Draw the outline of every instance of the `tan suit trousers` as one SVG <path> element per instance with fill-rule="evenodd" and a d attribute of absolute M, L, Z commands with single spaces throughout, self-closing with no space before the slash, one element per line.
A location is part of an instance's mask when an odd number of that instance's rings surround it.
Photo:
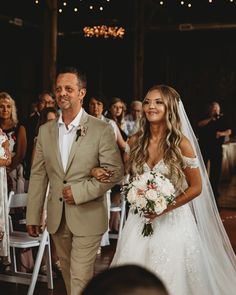
<path fill-rule="evenodd" d="M 75 236 L 69 229 L 66 223 L 65 214 L 63 211 L 63 214 L 60 226 L 58 230 L 55 234 L 51 234 L 56 247 L 57 254 L 61 263 L 62 273 L 68 295 L 79 295 L 87 283 L 92 277 L 94 273 L 94 266 L 98 249 L 100 245 L 101 241 L 102 235 L 90 236 Z"/>

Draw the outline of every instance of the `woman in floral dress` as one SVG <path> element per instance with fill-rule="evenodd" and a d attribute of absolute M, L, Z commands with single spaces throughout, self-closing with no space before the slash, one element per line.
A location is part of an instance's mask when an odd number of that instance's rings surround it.
<path fill-rule="evenodd" d="M 11 163 L 11 157 L 9 149 L 9 142 L 6 135 L 3 133 L 1 129 L 0 130 L 0 255 L 1 263 L 3 264 L 7 264 L 10 262 L 9 243 L 9 233 L 8 212 L 8 208 L 7 203 L 8 199 L 7 182 L 6 171 L 6 167 L 10 165 Z"/>

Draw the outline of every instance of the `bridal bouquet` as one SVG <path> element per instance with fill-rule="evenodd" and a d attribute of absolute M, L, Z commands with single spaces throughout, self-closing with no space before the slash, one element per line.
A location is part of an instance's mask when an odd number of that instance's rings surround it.
<path fill-rule="evenodd" d="M 166 209 L 168 204 L 174 202 L 175 196 L 175 190 L 173 185 L 168 178 L 166 178 L 162 173 L 152 171 L 148 171 L 140 175 L 135 176 L 124 185 L 122 190 L 127 200 L 130 204 L 130 209 L 134 214 L 138 214 L 144 218 L 144 226 L 142 232 L 142 236 L 151 236 L 153 233 L 153 229 L 152 224 L 149 219 L 145 218 L 143 215 L 146 213 L 153 213 L 160 214 Z"/>

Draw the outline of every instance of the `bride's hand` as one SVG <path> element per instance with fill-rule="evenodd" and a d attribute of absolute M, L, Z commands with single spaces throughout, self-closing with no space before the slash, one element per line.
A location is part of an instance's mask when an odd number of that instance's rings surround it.
<path fill-rule="evenodd" d="M 154 213 L 148 212 L 150 213 L 146 212 L 148 213 L 144 213 L 144 217 L 151 220 L 152 221 L 153 220 L 158 216 L 160 216 L 158 214 L 153 212 Z"/>
<path fill-rule="evenodd" d="M 110 178 L 113 174 L 114 172 L 106 168 L 96 167 L 97 168 L 93 168 L 90 173 L 91 175 L 91 176 L 95 177 L 98 181 L 103 182 L 110 182 Z"/>

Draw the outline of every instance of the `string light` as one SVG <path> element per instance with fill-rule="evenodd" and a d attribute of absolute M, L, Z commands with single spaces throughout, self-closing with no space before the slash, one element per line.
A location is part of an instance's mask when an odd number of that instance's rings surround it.
<path fill-rule="evenodd" d="M 86 7 L 90 10 L 97 10 L 102 11 L 106 8 L 103 6 L 96 6 L 96 1 L 94 1 L 95 5 L 95 6 L 91 4 Z M 186 1 L 182 0 L 178 2 L 181 6 L 185 6 L 185 2 L 188 8 L 191 8 L 192 6 L 191 0 Z M 216 2 L 218 1 L 210 0 L 204 0 L 207 2 L 212 5 L 216 5 L 217 4 Z M 62 5 L 69 8 L 68 1 L 61 1 L 61 5 Z M 159 5 L 163 6 L 165 5 L 167 1 L 161 0 L 159 1 Z M 234 0 L 221 0 L 223 1 L 232 3 L 236 3 L 235 2 Z M 40 0 L 34 0 L 34 3 L 38 5 L 40 2 Z M 62 13 L 63 11 L 61 7 L 59 10 L 58 8 L 59 13 Z M 106 0 L 107 3 L 111 3 L 111 0 Z M 76 13 L 78 11 L 78 7 L 76 11 L 75 8 L 73 9 Z M 84 3 L 86 2 L 82 0 L 81 0 L 79 1 Z M 100 3 L 103 2 L 103 5 L 105 1 L 103 0 L 104 1 L 100 1 Z M 186 3 L 187 1 L 188 3 Z"/>
<path fill-rule="evenodd" d="M 92 38 L 93 37 L 102 37 L 106 39 L 110 37 L 115 38 L 123 38 L 123 37 L 125 33 L 125 29 L 123 27 L 119 27 L 115 26 L 116 27 L 103 25 L 101 26 L 93 26 L 91 27 L 87 26 L 83 28 L 84 36 Z"/>

